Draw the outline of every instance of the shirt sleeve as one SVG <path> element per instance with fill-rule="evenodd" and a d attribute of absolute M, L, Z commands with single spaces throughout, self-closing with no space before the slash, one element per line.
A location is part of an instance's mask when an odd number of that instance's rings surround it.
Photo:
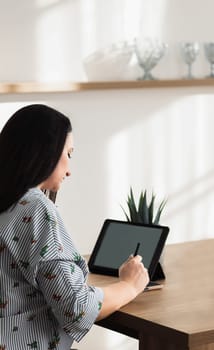
<path fill-rule="evenodd" d="M 53 313 L 64 330 L 69 335 L 77 342 L 87 333 L 94 323 L 98 315 L 102 305 L 103 297 L 103 291 L 99 288 L 87 285 L 86 281 L 88 273 L 87 264 L 76 249 L 70 236 L 66 230 L 59 214 L 54 204 L 44 197 L 42 200 L 38 200 L 36 206 L 32 205 L 26 206 L 25 222 L 21 224 L 27 228 L 26 237 L 28 237 L 29 243 L 26 242 L 25 259 L 27 263 L 21 267 L 26 277 L 35 287 L 41 291 L 47 303 L 51 308 Z"/>
<path fill-rule="evenodd" d="M 51 307 L 54 314 L 65 332 L 69 334 L 72 338 L 78 342 L 87 333 L 94 323 L 97 317 L 102 304 L 103 297 L 103 293 L 101 289 L 86 285 L 82 270 L 72 260 L 51 260 L 40 263 L 37 276 L 37 280 L 40 288 L 48 303 Z"/>

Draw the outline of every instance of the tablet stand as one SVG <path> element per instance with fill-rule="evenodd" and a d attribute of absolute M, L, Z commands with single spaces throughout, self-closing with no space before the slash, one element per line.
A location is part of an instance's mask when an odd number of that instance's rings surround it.
<path fill-rule="evenodd" d="M 159 261 L 158 263 L 154 273 L 153 274 L 151 280 L 154 281 L 164 279 L 166 278 L 162 267 Z"/>

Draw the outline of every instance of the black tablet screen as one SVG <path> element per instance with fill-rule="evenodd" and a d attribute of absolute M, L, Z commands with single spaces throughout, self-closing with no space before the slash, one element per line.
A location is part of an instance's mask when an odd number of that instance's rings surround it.
<path fill-rule="evenodd" d="M 110 269 L 118 269 L 123 262 L 132 254 L 134 254 L 137 244 L 140 243 L 138 254 L 142 256 L 145 267 L 151 270 L 154 260 L 158 261 L 162 249 L 168 232 L 166 227 L 158 226 L 135 225 L 124 222 L 111 220 L 106 220 L 92 254 L 90 263 L 89 266 L 93 272 L 93 268 L 100 267 Z"/>

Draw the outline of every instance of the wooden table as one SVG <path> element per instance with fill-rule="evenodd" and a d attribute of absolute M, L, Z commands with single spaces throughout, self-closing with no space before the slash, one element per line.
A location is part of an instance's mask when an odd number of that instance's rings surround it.
<path fill-rule="evenodd" d="M 139 340 L 139 350 L 209 350 L 214 349 L 214 239 L 205 240 L 175 244 L 166 246 L 164 260 L 164 270 L 166 274 L 166 280 L 164 283 L 164 288 L 160 290 L 145 292 L 140 295 L 133 301 L 116 312 L 109 317 L 97 323 L 101 326 L 135 338 Z M 99 275 L 89 274 L 89 283 L 99 286 L 103 286 L 109 283 L 114 283 L 117 278 Z"/>

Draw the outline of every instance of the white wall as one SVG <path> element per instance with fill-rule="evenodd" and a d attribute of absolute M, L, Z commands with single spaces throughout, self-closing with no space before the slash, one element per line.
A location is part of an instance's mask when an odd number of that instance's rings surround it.
<path fill-rule="evenodd" d="M 92 91 L 77 93 L 8 95 L 0 95 L 0 128 L 16 108 L 30 103 L 43 102 L 59 109 L 70 116 L 74 128 L 75 152 L 71 162 L 72 178 L 63 184 L 57 200 L 60 211 L 77 245 L 82 253 L 90 252 L 94 244 L 104 219 L 108 217 L 120 219 L 124 219 L 120 204 L 124 205 L 131 184 L 137 193 L 142 189 L 154 190 L 160 200 L 164 197 L 169 198 L 161 223 L 171 226 L 168 243 L 213 237 L 214 193 L 214 160 L 213 153 L 214 107 L 213 88 L 182 88 L 139 90 Z M 214 4 L 212 0 L 197 1 L 173 0 L 112 0 L 107 2 L 103 0 L 33 0 L 22 0 L 19 4 L 14 0 L 0 1 L 0 32 L 1 52 L 0 81 L 52 80 L 69 80 L 78 81 L 86 79 L 81 62 L 82 58 L 91 52 L 112 42 L 125 39 L 130 40 L 138 34 L 156 36 L 169 43 L 169 51 L 158 67 L 154 69 L 154 73 L 161 78 L 180 77 L 185 73 L 185 67 L 180 59 L 177 44 L 180 40 L 212 41 Z M 112 333 L 95 327 L 91 334 L 77 347 L 81 349 L 137 349 L 137 342 L 121 336 L 112 337 Z M 201 47 L 201 54 L 194 66 L 194 76 L 205 76 L 210 71 Z M 102 345 L 98 345 L 101 338 Z"/>

